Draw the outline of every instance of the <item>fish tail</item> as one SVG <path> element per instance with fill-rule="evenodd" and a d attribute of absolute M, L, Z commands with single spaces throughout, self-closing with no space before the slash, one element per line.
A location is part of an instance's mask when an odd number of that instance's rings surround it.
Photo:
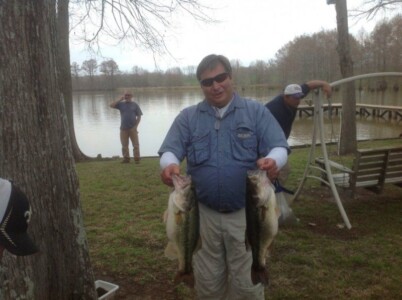
<path fill-rule="evenodd" d="M 261 266 L 252 266 L 251 271 L 251 278 L 254 285 L 260 283 L 266 286 L 268 285 L 269 281 L 269 277 L 268 272 L 266 268 Z"/>
<path fill-rule="evenodd" d="M 178 272 L 175 277 L 174 280 L 174 284 L 176 285 L 182 282 L 188 286 L 188 287 L 193 288 L 195 283 L 194 275 L 191 271 L 191 273 Z"/>

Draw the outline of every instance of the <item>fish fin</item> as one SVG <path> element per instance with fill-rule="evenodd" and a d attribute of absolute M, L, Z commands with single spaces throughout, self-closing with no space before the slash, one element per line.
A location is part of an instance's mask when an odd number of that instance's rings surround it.
<path fill-rule="evenodd" d="M 174 284 L 176 285 L 182 282 L 186 285 L 191 288 L 194 288 L 195 281 L 193 272 L 187 273 L 178 272 L 175 277 L 174 280 Z"/>
<path fill-rule="evenodd" d="M 275 201 L 275 208 L 274 208 L 277 218 L 279 218 L 282 214 L 280 207 L 278 204 L 278 201 Z"/>
<path fill-rule="evenodd" d="M 250 251 L 251 249 L 251 245 L 248 239 L 247 232 L 247 230 L 245 236 L 245 241 L 246 251 Z"/>
<path fill-rule="evenodd" d="M 169 241 L 164 251 L 165 256 L 171 260 L 177 259 L 178 258 L 177 251 L 176 247 L 175 247 L 174 243 L 170 242 Z"/>
<path fill-rule="evenodd" d="M 248 251 L 249 253 L 252 249 L 251 244 L 250 246 L 250 242 L 249 244 L 247 240 L 245 243 L 247 253 Z"/>
<path fill-rule="evenodd" d="M 252 266 L 251 271 L 251 278 L 254 285 L 260 283 L 266 286 L 269 284 L 269 278 L 267 269 L 265 267 L 257 266 L 258 267 Z"/>
<path fill-rule="evenodd" d="M 166 209 L 163 215 L 163 219 L 164 223 L 166 223 L 168 218 L 168 209 Z"/>
<path fill-rule="evenodd" d="M 197 241 L 197 243 L 194 249 L 193 254 L 194 254 L 199 250 L 202 248 L 202 241 L 200 236 Z"/>
<path fill-rule="evenodd" d="M 272 239 L 267 247 L 266 252 L 267 250 L 267 254 L 269 254 L 271 249 L 274 242 L 274 240 Z"/>

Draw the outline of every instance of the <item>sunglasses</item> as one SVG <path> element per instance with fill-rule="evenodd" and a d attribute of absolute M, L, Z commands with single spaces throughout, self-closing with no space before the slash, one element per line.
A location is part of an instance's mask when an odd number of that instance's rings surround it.
<path fill-rule="evenodd" d="M 218 75 L 212 78 L 207 78 L 200 81 L 200 84 L 205 87 L 209 87 L 212 86 L 214 81 L 218 82 L 216 83 L 221 83 L 226 80 L 229 76 L 229 74 L 225 72 L 225 73 L 218 74 Z"/>

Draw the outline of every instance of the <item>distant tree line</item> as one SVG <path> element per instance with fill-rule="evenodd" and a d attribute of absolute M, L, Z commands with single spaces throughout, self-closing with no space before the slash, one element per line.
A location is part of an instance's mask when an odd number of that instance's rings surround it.
<path fill-rule="evenodd" d="M 339 59 L 337 53 L 337 30 L 323 30 L 315 34 L 298 36 L 278 50 L 274 58 L 267 61 L 259 60 L 255 61 L 248 66 L 243 66 L 239 60 L 232 60 L 234 78 L 238 86 L 260 85 L 282 86 L 289 82 L 299 82 L 316 78 L 326 80 L 330 82 L 340 79 Z M 188 66 L 184 68 L 171 68 L 164 71 L 149 71 L 135 65 L 130 72 L 121 72 L 116 62 L 112 59 L 103 61 L 99 64 L 94 58 L 83 62 L 81 66 L 73 61 L 71 68 L 74 90 L 111 90 L 127 87 L 160 87 L 193 86 L 198 84 L 195 77 L 195 66 Z M 350 45 L 356 74 L 360 74 L 376 72 L 402 72 L 402 15 L 397 15 L 391 19 L 382 21 L 376 25 L 372 32 L 368 33 L 362 29 L 356 36 L 350 36 Z"/>

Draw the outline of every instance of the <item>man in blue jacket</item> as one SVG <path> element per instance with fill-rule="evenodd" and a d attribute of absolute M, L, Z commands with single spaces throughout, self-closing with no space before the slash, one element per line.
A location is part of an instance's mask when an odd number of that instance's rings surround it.
<path fill-rule="evenodd" d="M 250 274 L 252 261 L 251 252 L 246 252 L 245 241 L 246 220 L 245 215 L 246 181 L 247 171 L 258 168 L 266 171 L 271 180 L 276 177 L 280 168 L 287 162 L 288 146 L 285 136 L 278 123 L 269 111 L 261 104 L 256 101 L 242 98 L 234 90 L 232 78 L 232 69 L 228 59 L 221 55 L 210 54 L 200 62 L 196 73 L 205 97 L 203 101 L 180 112 L 174 121 L 159 151 L 162 181 L 168 185 L 172 185 L 172 175 L 180 173 L 180 164 L 185 158 L 187 162 L 187 171 L 195 185 L 200 212 L 200 233 L 202 240 L 202 247 L 194 256 L 194 270 L 196 285 L 197 299 L 264 299 L 264 288 L 261 284 L 253 285 Z"/>

